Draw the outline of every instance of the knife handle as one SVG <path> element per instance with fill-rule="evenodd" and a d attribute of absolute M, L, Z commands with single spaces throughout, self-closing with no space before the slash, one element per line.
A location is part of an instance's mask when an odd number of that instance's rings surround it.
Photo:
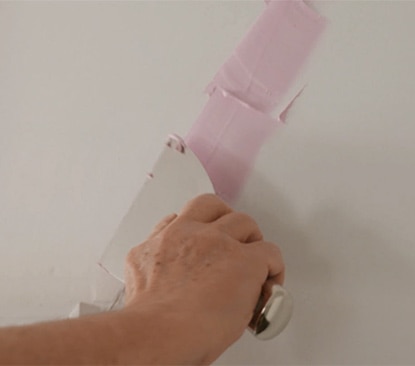
<path fill-rule="evenodd" d="M 264 285 L 261 294 L 254 311 L 254 314 L 248 326 L 248 328 L 254 335 L 257 339 L 263 340 L 267 340 L 275 337 L 283 331 L 291 318 L 293 310 L 293 300 L 291 294 L 281 286 L 273 283 L 271 281 L 267 281 Z"/>

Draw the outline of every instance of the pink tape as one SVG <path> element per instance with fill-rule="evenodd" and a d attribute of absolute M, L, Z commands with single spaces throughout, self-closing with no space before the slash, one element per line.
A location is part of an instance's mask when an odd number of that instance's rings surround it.
<path fill-rule="evenodd" d="M 218 87 L 210 97 L 209 101 L 186 137 L 187 144 L 199 159 L 207 172 L 214 186 L 216 193 L 228 202 L 234 201 L 242 184 L 246 179 L 254 163 L 254 158 L 257 154 L 263 142 L 277 127 L 276 121 L 269 116 L 254 109 Z"/>
<path fill-rule="evenodd" d="M 253 166 L 256 156 L 265 140 L 276 128 L 277 120 L 272 119 L 269 114 L 283 99 L 314 46 L 325 25 L 325 20 L 302 1 L 288 1 L 270 1 L 262 14 L 228 60 L 223 65 L 207 88 L 210 97 L 207 104 L 185 139 L 187 144 L 200 159 L 211 179 L 216 191 L 221 197 L 230 202 L 235 200 Z M 289 106 L 283 110 L 285 114 Z"/>
<path fill-rule="evenodd" d="M 310 8 L 302 1 L 270 1 L 268 5 L 257 21 L 237 47 L 232 55 L 223 65 L 207 88 L 209 94 L 217 85 L 226 90 L 241 100 L 249 104 L 253 107 L 264 112 L 271 112 L 288 90 L 315 44 L 325 25 L 324 19 Z"/>

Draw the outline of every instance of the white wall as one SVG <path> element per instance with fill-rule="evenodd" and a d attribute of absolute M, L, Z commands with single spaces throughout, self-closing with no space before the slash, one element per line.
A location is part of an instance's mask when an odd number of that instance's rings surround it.
<path fill-rule="evenodd" d="M 262 9 L 262 2 L 178 2 L 4 3 L 0 4 L 0 317 L 1 325 L 65 316 L 78 300 L 89 300 L 94 264 L 132 200 L 159 151 L 164 137 L 171 132 L 185 133 L 205 102 L 201 91 Z M 415 157 L 415 74 L 415 50 L 413 45 L 415 2 L 336 2 L 317 2 L 316 7 L 329 18 L 329 26 L 310 66 L 309 85 L 289 113 L 288 125 L 279 131 L 263 149 L 254 173 L 238 206 L 256 216 L 267 237 L 280 243 L 288 265 L 287 286 L 295 296 L 295 315 L 288 329 L 275 341 L 260 343 L 248 334 L 218 362 L 232 364 L 409 364 L 415 359 L 414 337 L 415 315 L 414 265 Z"/>

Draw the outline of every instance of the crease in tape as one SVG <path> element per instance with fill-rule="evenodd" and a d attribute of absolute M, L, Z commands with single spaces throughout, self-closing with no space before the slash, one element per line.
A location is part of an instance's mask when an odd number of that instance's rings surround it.
<path fill-rule="evenodd" d="M 261 112 L 242 102 L 222 89 L 216 88 L 211 95 L 209 101 L 196 122 L 193 126 L 186 138 L 186 143 L 199 159 L 211 180 L 217 194 L 227 201 L 233 201 L 241 184 L 247 177 L 252 167 L 254 160 L 263 142 L 277 127 L 277 121 L 268 115 Z"/>
<path fill-rule="evenodd" d="M 304 87 L 304 84 L 290 100 L 286 101 L 286 96 L 315 45 L 325 26 L 326 20 L 302 1 L 292 0 L 283 1 L 267 1 L 267 6 L 247 34 L 238 45 L 231 56 L 225 62 L 206 89 L 209 95 L 209 100 L 185 138 L 186 143 L 200 160 L 212 181 L 216 193 L 230 203 L 235 201 L 254 164 L 256 156 L 266 139 L 286 117 L 287 112 Z M 274 119 L 270 113 L 279 105 L 279 116 Z"/>

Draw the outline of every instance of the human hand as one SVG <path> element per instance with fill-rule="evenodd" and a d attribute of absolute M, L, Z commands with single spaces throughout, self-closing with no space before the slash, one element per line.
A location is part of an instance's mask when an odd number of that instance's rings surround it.
<path fill-rule="evenodd" d="M 284 266 L 280 251 L 276 245 L 265 241 L 255 221 L 248 215 L 234 211 L 215 195 L 207 194 L 198 197 L 189 202 L 178 215 L 172 214 L 158 224 L 147 240 L 129 252 L 126 267 L 126 307 L 130 310 L 145 304 L 171 314 L 182 319 L 180 336 L 182 341 L 192 349 L 193 355 L 200 363 L 209 363 L 216 359 L 222 352 L 240 337 L 251 319 L 263 285 L 268 279 L 282 285 L 284 277 Z"/>

